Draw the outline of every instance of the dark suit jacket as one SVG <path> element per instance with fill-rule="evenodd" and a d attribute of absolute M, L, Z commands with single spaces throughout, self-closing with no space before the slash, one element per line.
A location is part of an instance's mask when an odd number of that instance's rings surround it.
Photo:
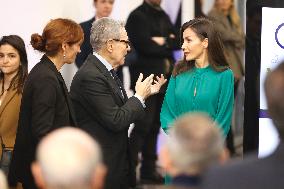
<path fill-rule="evenodd" d="M 92 25 L 92 24 L 95 20 L 95 17 L 85 22 L 79 24 L 82 28 L 84 33 L 84 40 L 81 46 L 81 52 L 78 54 L 77 54 L 75 62 L 78 68 L 80 68 L 90 53 L 92 53 L 93 50 L 91 45 L 90 42 L 90 32 Z"/>
<path fill-rule="evenodd" d="M 50 61 L 48 57 L 44 55 L 41 60 L 31 71 L 28 76 L 23 92 L 17 134 L 16 139 L 9 177 L 10 183 L 16 180 L 24 183 L 28 185 L 33 185 L 34 183 L 33 179 L 31 176 L 30 166 L 35 157 L 35 153 L 37 145 L 42 138 L 48 133 L 57 128 L 64 126 L 70 126 L 75 125 L 75 116 L 65 83 L 61 75 L 57 70 L 54 64 Z"/>
<path fill-rule="evenodd" d="M 90 54 L 84 64 L 75 75 L 71 85 L 70 94 L 75 108 L 77 121 L 81 128 L 85 130 L 95 138 L 100 144 L 102 148 L 104 160 L 108 169 L 105 188 L 114 189 L 118 189 L 127 181 L 128 167 L 129 162 L 128 157 L 128 131 L 129 125 L 139 118 L 143 116 L 144 112 L 142 104 L 135 96 L 128 99 L 124 91 L 126 99 L 122 97 L 121 92 L 118 86 L 108 70 L 94 55 Z"/>
<path fill-rule="evenodd" d="M 208 172 L 204 178 L 203 188 L 206 189 L 282 189 L 284 185 L 284 181 L 283 177 L 284 173 L 284 143 L 282 142 L 273 154 L 265 158 L 261 159 L 257 159 L 254 157 L 250 157 L 241 161 L 235 161 L 228 165 L 223 167 L 219 167 L 212 169 Z"/>

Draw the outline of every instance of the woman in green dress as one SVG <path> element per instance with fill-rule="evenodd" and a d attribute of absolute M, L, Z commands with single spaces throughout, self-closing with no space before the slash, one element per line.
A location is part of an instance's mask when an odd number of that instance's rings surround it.
<path fill-rule="evenodd" d="M 185 23 L 181 28 L 182 44 L 182 49 L 184 53 L 184 59 L 175 66 L 173 73 L 168 85 L 161 112 L 161 126 L 166 133 L 175 119 L 184 114 L 190 112 L 206 112 L 217 122 L 225 137 L 226 136 L 230 128 L 233 109 L 234 93 L 234 79 L 232 70 L 229 68 L 228 63 L 225 57 L 223 46 L 219 34 L 215 29 L 212 22 L 205 18 L 197 18 Z"/>

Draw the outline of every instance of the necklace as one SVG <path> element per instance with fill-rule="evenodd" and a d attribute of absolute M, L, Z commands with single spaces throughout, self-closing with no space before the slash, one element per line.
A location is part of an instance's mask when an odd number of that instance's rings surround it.
<path fill-rule="evenodd" d="M 196 97 L 197 91 L 197 87 L 198 79 L 200 79 L 200 77 L 199 76 L 195 76 L 195 84 L 193 94 L 194 97 Z"/>
<path fill-rule="evenodd" d="M 195 83 L 193 94 L 194 97 L 196 97 L 197 93 L 197 87 L 198 83 L 203 82 L 200 80 L 202 80 L 204 76 L 202 75 L 205 74 L 209 71 L 208 70 L 207 68 L 198 69 L 201 70 L 196 72 L 194 77 Z M 202 70 L 204 71 L 201 71 Z"/>

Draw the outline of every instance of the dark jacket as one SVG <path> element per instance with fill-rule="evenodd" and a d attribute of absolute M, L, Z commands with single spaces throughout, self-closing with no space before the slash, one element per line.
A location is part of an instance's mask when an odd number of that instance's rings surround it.
<path fill-rule="evenodd" d="M 33 185 L 34 181 L 32 177 L 30 168 L 31 164 L 35 159 L 36 148 L 40 140 L 47 134 L 53 130 L 65 126 L 75 126 L 75 116 L 65 83 L 60 73 L 48 57 L 44 55 L 39 63 L 33 68 L 29 74 L 24 88 L 23 93 L 20 111 L 18 128 L 12 161 L 10 169 L 9 178 L 10 182 L 17 181 L 22 182 L 28 185 Z"/>
<path fill-rule="evenodd" d="M 139 118 L 144 115 L 144 110 L 140 101 L 135 96 L 128 99 L 124 90 L 125 98 L 122 97 L 120 89 L 107 69 L 94 55 L 90 54 L 83 65 L 76 74 L 72 82 L 70 92 L 76 113 L 76 117 L 81 128 L 89 133 L 98 141 L 102 148 L 104 161 L 108 169 L 105 185 L 105 188 L 112 189 L 124 189 L 123 186 L 129 181 L 127 176 L 129 163 L 128 154 L 128 131 L 129 125 Z"/>
<path fill-rule="evenodd" d="M 207 189 L 250 189 L 282 189 L 284 185 L 283 175 L 284 173 L 284 145 L 282 141 L 274 153 L 267 157 L 260 159 L 255 158 L 257 157 L 249 157 L 242 160 L 234 161 L 231 163 L 222 167 L 216 167 L 211 169 L 205 176 L 203 180 L 204 181 L 202 188 Z"/>
<path fill-rule="evenodd" d="M 134 89 L 135 88 L 135 84 L 139 76 L 139 73 L 142 73 L 147 76 L 153 73 L 157 75 L 164 74 L 170 75 L 171 71 L 173 67 L 173 50 L 179 48 L 179 38 L 176 30 L 172 24 L 167 14 L 162 10 L 158 10 L 154 8 L 145 2 L 134 10 L 129 16 L 127 20 L 126 27 L 128 34 L 130 40 L 135 50 L 136 58 L 135 62 L 131 63 L 129 68 L 131 77 L 131 88 Z M 153 37 L 165 37 L 166 41 L 165 45 L 161 46 L 156 43 L 151 39 Z M 169 37 L 172 33 L 176 37 L 174 38 Z"/>
<path fill-rule="evenodd" d="M 77 54 L 75 62 L 78 68 L 80 68 L 90 53 L 94 52 L 93 51 L 92 47 L 90 43 L 90 32 L 92 25 L 92 24 L 95 20 L 95 17 L 85 22 L 79 24 L 82 28 L 84 33 L 84 40 L 81 46 L 81 52 L 78 54 Z"/>

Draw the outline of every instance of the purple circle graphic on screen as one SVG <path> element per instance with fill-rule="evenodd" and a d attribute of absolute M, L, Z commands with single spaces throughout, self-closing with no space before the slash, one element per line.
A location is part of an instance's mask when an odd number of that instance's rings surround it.
<path fill-rule="evenodd" d="M 284 49 L 284 39 L 279 39 L 279 36 L 278 35 L 280 30 L 283 30 L 284 28 L 283 29 L 284 23 L 283 23 L 281 24 L 277 27 L 277 28 L 275 32 L 275 39 L 277 44 L 283 49 Z"/>

